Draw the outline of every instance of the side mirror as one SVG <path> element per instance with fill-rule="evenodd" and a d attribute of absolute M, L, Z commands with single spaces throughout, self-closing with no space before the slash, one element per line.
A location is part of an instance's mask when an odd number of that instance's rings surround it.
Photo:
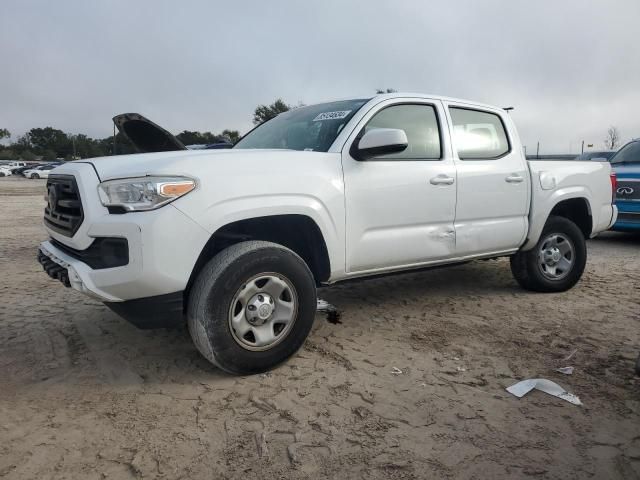
<path fill-rule="evenodd" d="M 408 145 L 408 141 L 405 131 L 400 129 L 380 128 L 375 128 L 367 132 L 361 137 L 359 141 L 354 143 L 350 152 L 353 157 L 359 160 L 363 160 L 381 155 L 400 152 L 405 150 Z"/>

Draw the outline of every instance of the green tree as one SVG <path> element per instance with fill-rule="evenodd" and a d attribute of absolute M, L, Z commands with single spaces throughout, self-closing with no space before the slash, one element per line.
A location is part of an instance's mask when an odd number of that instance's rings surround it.
<path fill-rule="evenodd" d="M 103 139 L 99 141 L 100 145 L 104 152 L 103 155 L 118 155 L 138 153 L 136 148 L 130 143 L 130 141 L 119 132 L 115 136 L 116 150 L 114 153 L 114 141 L 113 136 L 108 137 Z"/>
<path fill-rule="evenodd" d="M 20 154 L 20 158 L 23 160 L 28 161 L 32 161 L 37 160 L 37 156 L 32 152 L 29 150 L 25 150 Z"/>
<path fill-rule="evenodd" d="M 396 93 L 398 91 L 392 88 L 387 88 L 386 90 L 384 89 L 377 89 L 376 92 L 378 94 L 392 93 Z"/>
<path fill-rule="evenodd" d="M 57 154 L 54 150 L 48 149 L 47 149 L 42 152 L 42 159 L 46 161 L 52 161 L 57 159 Z"/>
<path fill-rule="evenodd" d="M 175 136 L 179 140 L 185 145 L 207 144 L 216 142 L 216 136 L 210 132 L 206 132 L 202 133 L 201 132 L 184 130 L 184 131 Z"/>
<path fill-rule="evenodd" d="M 72 141 L 67 134 L 60 130 L 49 127 L 43 128 L 33 128 L 27 133 L 28 142 L 35 152 L 44 155 L 45 151 L 55 152 L 56 156 L 63 157 L 72 153 L 73 150 Z"/>
<path fill-rule="evenodd" d="M 0 159 L 3 160 L 14 160 L 18 158 L 16 154 L 13 150 L 9 149 L 3 149 L 1 150 L 0 151 Z"/>
<path fill-rule="evenodd" d="M 257 125 L 261 124 L 273 118 L 279 114 L 287 111 L 291 109 L 292 107 L 288 105 L 281 99 L 277 99 L 275 102 L 270 105 L 260 105 L 256 108 L 254 112 L 253 123 Z"/>
<path fill-rule="evenodd" d="M 230 130 L 226 129 L 222 131 L 221 136 L 226 138 L 231 141 L 232 145 L 238 142 L 241 136 L 237 130 Z"/>
<path fill-rule="evenodd" d="M 11 136 L 10 132 L 6 129 L 4 128 L 0 128 L 0 141 L 6 138 L 10 138 Z"/>

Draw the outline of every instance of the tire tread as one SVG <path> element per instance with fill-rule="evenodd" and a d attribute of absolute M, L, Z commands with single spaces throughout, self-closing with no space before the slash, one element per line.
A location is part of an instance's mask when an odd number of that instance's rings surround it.
<path fill-rule="evenodd" d="M 220 252 L 209 261 L 199 273 L 189 295 L 187 306 L 187 318 L 188 330 L 197 349 L 204 357 L 217 367 L 230 373 L 243 373 L 220 361 L 211 345 L 203 324 L 195 313 L 208 292 L 206 284 L 212 279 L 218 279 L 237 261 L 245 255 L 266 249 L 277 249 L 282 252 L 293 257 L 306 267 L 308 274 L 314 277 L 303 259 L 293 251 L 281 245 L 272 242 L 255 240 L 241 242 L 230 246 Z"/>
<path fill-rule="evenodd" d="M 568 218 L 560 216 L 550 216 L 547 221 L 536 246 L 530 250 L 518 252 L 512 256 L 510 262 L 512 274 L 521 287 L 528 290 L 547 293 L 566 291 L 574 286 L 580 279 L 585 268 L 587 252 L 584 236 L 578 226 Z M 538 270 L 537 263 L 538 248 L 542 240 L 552 231 L 568 234 L 573 241 L 576 252 L 577 270 L 573 271 L 564 279 L 556 283 L 545 279 Z"/>

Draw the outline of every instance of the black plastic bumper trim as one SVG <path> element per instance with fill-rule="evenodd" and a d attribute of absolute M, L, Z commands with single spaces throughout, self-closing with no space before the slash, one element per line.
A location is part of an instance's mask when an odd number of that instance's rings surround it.
<path fill-rule="evenodd" d="M 101 269 L 125 266 L 129 263 L 129 253 L 128 242 L 126 238 L 114 237 L 97 237 L 87 249 L 83 250 L 77 250 L 67 246 L 54 239 L 50 240 L 53 245 L 70 256 L 86 264 L 93 269 Z"/>
<path fill-rule="evenodd" d="M 183 326 L 185 322 L 183 311 L 183 305 L 184 291 L 174 293 L 131 300 L 120 302 L 103 302 L 107 307 L 137 327 L 142 329 L 165 328 L 174 328 Z"/>
<path fill-rule="evenodd" d="M 40 250 L 38 250 L 37 259 L 43 268 L 44 271 L 53 279 L 61 281 L 66 287 L 70 288 L 71 286 L 68 275 L 68 270 L 52 260 Z"/>

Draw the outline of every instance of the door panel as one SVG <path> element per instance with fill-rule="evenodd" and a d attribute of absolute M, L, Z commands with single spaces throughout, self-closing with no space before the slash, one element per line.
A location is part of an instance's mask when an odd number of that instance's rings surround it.
<path fill-rule="evenodd" d="M 485 121 L 481 116 L 474 118 L 468 114 L 452 118 L 448 109 L 453 148 L 457 152 L 454 156 L 458 179 L 457 200 L 455 223 L 457 256 L 476 255 L 519 248 L 525 238 L 528 228 L 529 193 L 530 183 L 529 173 L 523 153 L 512 145 L 520 145 L 509 118 L 498 112 L 480 112 L 500 116 L 497 122 Z M 502 124 L 508 137 L 500 139 L 498 134 Z M 484 148 L 486 156 L 498 156 L 491 159 L 477 158 L 482 156 Z M 450 102 L 447 107 L 460 107 Z M 462 110 L 467 110 L 466 106 L 461 106 Z"/>
<path fill-rule="evenodd" d="M 455 249 L 455 235 L 453 226 L 456 198 L 456 172 L 448 141 L 440 141 L 440 159 L 419 159 L 420 155 L 429 155 L 435 146 L 408 127 L 407 135 L 410 144 L 404 158 L 389 159 L 384 157 L 366 161 L 355 160 L 349 153 L 351 144 L 364 125 L 391 128 L 402 128 L 403 125 L 380 122 L 376 119 L 369 123 L 376 113 L 397 103 L 398 99 L 382 102 L 369 112 L 347 142 L 343 151 L 343 163 L 346 205 L 346 269 L 348 273 L 387 269 L 424 263 L 453 256 Z M 432 105 L 438 115 L 441 125 L 445 125 L 442 107 L 439 102 L 424 102 L 424 106 Z M 412 104 L 423 104 L 412 99 Z M 446 138 L 445 133 L 438 138 Z"/>

